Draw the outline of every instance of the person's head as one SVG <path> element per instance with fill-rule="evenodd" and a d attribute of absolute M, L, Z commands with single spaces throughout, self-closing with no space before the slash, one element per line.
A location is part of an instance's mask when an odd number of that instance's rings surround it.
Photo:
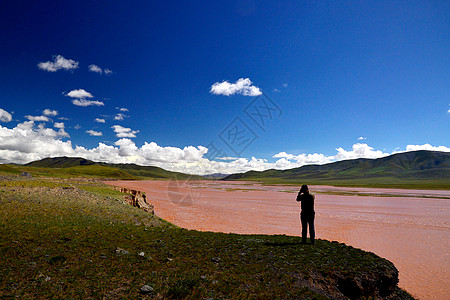
<path fill-rule="evenodd" d="M 308 193 L 309 191 L 308 186 L 306 185 L 302 185 L 300 191 L 300 193 Z"/>

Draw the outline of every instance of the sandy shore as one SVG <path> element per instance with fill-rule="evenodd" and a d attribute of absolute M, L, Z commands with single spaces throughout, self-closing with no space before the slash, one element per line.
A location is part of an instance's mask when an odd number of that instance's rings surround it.
<path fill-rule="evenodd" d="M 448 277 L 450 279 L 449 241 L 450 223 L 450 191 L 384 189 L 362 188 L 341 188 L 325 186 L 310 186 L 311 191 L 316 194 L 316 237 L 329 240 L 334 240 L 372 252 L 393 262 L 400 271 L 400 286 L 421 299 L 449 299 Z M 116 181 L 109 184 L 145 191 L 154 207 L 156 215 L 177 225 L 189 229 L 247 234 L 279 234 L 300 235 L 299 205 L 295 200 L 298 187 L 286 186 L 263 186 L 255 183 L 235 182 L 215 182 L 209 181 L 193 182 L 159 181 Z"/>

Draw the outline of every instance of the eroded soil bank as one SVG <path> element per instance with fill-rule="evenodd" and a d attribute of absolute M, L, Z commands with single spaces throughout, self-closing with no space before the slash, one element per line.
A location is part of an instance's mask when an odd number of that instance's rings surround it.
<path fill-rule="evenodd" d="M 421 299 L 447 299 L 450 293 L 447 283 L 450 273 L 450 262 L 448 257 L 450 224 L 450 191 L 407 190 L 360 188 L 341 188 L 325 186 L 310 186 L 311 191 L 316 194 L 316 236 L 323 239 L 339 241 L 364 250 L 373 252 L 393 262 L 400 272 L 400 286 Z M 181 227 L 205 231 L 228 232 L 250 234 L 279 234 L 300 235 L 299 214 L 299 205 L 295 200 L 298 187 L 286 186 L 263 186 L 255 183 L 198 181 L 191 182 L 163 181 L 115 181 L 108 184 L 139 190 L 146 192 L 150 203 L 154 206 L 156 215 Z"/>

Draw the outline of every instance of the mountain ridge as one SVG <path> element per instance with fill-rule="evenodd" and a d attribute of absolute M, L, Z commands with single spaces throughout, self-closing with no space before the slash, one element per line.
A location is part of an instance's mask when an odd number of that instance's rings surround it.
<path fill-rule="evenodd" d="M 389 180 L 400 180 L 412 182 L 419 180 L 435 181 L 446 188 L 450 188 L 450 153 L 446 152 L 420 150 L 416 151 L 398 153 L 381 158 L 373 159 L 361 158 L 334 162 L 321 165 L 306 165 L 296 168 L 284 170 L 249 171 L 249 172 L 233 174 L 224 178 L 223 180 L 257 180 L 277 182 L 282 181 L 286 182 L 293 181 L 309 181 L 317 183 L 348 181 L 360 182 L 374 180 L 374 182 L 381 182 L 388 183 Z"/>

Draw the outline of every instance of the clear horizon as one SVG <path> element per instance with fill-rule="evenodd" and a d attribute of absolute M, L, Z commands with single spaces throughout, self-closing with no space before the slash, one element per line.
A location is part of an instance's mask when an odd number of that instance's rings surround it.
<path fill-rule="evenodd" d="M 281 3 L 246 1 L 204 3 L 196 2 L 174 5 L 141 1 L 128 3 L 92 2 L 88 1 L 47 3 L 16 1 L 1 4 L 0 13 L 0 163 L 26 163 L 47 157 L 70 156 L 111 163 L 132 163 L 162 167 L 168 170 L 200 175 L 216 173 L 229 174 L 257 170 L 293 168 L 308 164 L 320 164 L 354 158 L 377 158 L 404 151 L 429 150 L 449 152 L 450 83 L 450 3 L 443 1 L 422 2 L 364 3 L 351 1 L 346 3 L 289 1 Z"/>

